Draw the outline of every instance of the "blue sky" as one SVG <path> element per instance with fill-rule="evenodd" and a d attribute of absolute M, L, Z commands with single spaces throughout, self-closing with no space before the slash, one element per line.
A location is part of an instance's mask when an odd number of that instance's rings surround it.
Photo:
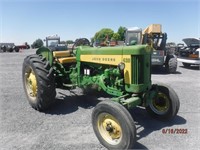
<path fill-rule="evenodd" d="M 25 42 L 31 44 L 38 38 L 44 39 L 46 36 L 58 34 L 61 38 L 61 40 L 75 40 L 76 38 L 85 37 L 90 39 L 98 31 L 103 28 L 112 28 L 116 33 L 119 26 L 130 27 L 138 26 L 144 29 L 144 28 L 153 23 L 162 24 L 162 30 L 168 34 L 168 42 L 172 42 L 180 43 L 184 37 L 196 37 L 200 38 L 200 0 L 120 0 L 70 0 L 0 0 L 0 42 L 13 42 L 16 44 L 21 44 Z"/>

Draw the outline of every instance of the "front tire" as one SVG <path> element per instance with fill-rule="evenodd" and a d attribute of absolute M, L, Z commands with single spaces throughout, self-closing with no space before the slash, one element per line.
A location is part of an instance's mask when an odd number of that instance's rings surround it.
<path fill-rule="evenodd" d="M 109 149 L 132 149 L 134 146 L 136 139 L 136 130 L 135 125 L 133 119 L 130 114 L 121 104 L 111 101 L 104 101 L 100 103 L 94 108 L 92 115 L 92 123 L 94 131 L 97 137 L 102 145 Z"/>
<path fill-rule="evenodd" d="M 179 99 L 175 91 L 170 87 L 167 85 L 164 84 L 160 85 L 155 85 L 152 87 L 152 91 L 155 90 L 157 90 L 157 92 L 156 96 L 153 97 L 149 103 L 148 107 L 147 105 L 146 108 L 147 112 L 154 118 L 165 121 L 165 120 L 169 120 L 175 117 L 177 114 L 180 107 L 180 104 Z"/>
<path fill-rule="evenodd" d="M 49 62 L 45 58 L 40 55 L 31 55 L 29 56 L 28 56 L 24 59 L 22 72 L 23 80 L 23 84 L 26 95 L 30 105 L 35 109 L 39 111 L 42 111 L 48 108 L 55 100 L 56 93 L 55 88 L 55 84 L 53 70 L 50 66 Z"/>
<path fill-rule="evenodd" d="M 2 45 L 1 50 L 2 48 L 3 52 L 6 52 L 6 46 L 4 45 Z"/>

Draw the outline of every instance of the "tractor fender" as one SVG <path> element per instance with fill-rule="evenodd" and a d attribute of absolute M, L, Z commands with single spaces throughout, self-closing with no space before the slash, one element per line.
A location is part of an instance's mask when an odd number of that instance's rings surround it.
<path fill-rule="evenodd" d="M 49 48 L 45 47 L 39 47 L 41 48 L 37 49 L 36 53 L 37 55 L 41 55 L 46 58 L 47 61 L 49 61 L 51 67 L 53 64 L 53 53 Z"/>

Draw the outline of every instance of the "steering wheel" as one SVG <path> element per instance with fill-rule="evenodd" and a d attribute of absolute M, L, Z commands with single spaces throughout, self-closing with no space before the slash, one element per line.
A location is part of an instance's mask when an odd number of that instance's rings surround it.
<path fill-rule="evenodd" d="M 81 39 L 77 39 L 73 45 L 72 48 L 72 50 L 71 50 L 73 54 L 75 54 L 74 49 L 75 47 L 83 45 L 90 46 L 90 43 L 88 39 L 86 38 L 79 38 Z"/>

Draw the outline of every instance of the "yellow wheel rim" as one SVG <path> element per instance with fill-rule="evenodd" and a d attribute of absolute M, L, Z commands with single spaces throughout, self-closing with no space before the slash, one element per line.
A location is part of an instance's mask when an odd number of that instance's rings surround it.
<path fill-rule="evenodd" d="M 155 98 L 153 98 L 152 103 L 153 104 L 150 104 L 151 109 L 156 113 L 161 115 L 167 113 L 169 109 L 170 105 L 170 101 L 168 97 L 163 93 L 159 92 Z"/>
<path fill-rule="evenodd" d="M 98 129 L 100 134 L 105 141 L 112 145 L 116 145 L 120 143 L 122 138 L 122 129 L 119 123 L 116 118 L 111 115 L 107 113 L 103 113 L 98 116 Z"/>
<path fill-rule="evenodd" d="M 35 74 L 33 70 L 32 69 L 30 70 L 32 71 L 25 73 L 26 80 L 25 78 L 26 82 L 26 86 L 27 92 L 29 96 L 29 97 L 34 98 L 36 98 L 37 94 L 37 82 Z"/>

